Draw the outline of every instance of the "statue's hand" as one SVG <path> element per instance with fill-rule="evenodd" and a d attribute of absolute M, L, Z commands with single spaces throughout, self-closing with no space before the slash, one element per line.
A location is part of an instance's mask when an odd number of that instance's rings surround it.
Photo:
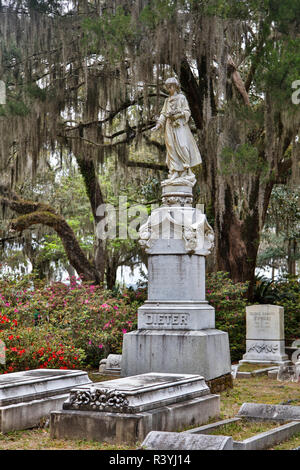
<path fill-rule="evenodd" d="M 176 120 L 184 117 L 184 114 L 180 113 L 175 113 L 177 114 L 173 115 L 173 119 Z"/>
<path fill-rule="evenodd" d="M 150 131 L 152 132 L 156 132 L 159 128 L 160 129 L 161 126 L 157 124 L 157 125 L 153 127 Z"/>

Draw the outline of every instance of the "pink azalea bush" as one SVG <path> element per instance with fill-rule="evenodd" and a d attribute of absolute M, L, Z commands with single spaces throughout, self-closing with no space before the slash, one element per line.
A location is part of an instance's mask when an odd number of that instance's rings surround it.
<path fill-rule="evenodd" d="M 132 292 L 128 291 L 116 296 L 98 286 L 81 283 L 79 279 L 72 278 L 69 285 L 58 282 L 47 285 L 41 281 L 32 281 L 30 277 L 25 277 L 19 281 L 15 281 L 8 278 L 0 280 L 0 339 L 6 344 L 6 365 L 0 365 L 0 373 L 4 373 L 41 367 L 54 368 L 67 368 L 98 367 L 99 360 L 111 353 L 121 353 L 123 334 L 137 328 L 137 309 L 146 296 L 144 291 Z"/>

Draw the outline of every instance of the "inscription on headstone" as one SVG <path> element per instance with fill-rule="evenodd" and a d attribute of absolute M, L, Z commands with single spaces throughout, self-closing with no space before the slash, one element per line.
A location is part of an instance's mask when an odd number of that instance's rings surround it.
<path fill-rule="evenodd" d="M 287 355 L 285 354 L 284 331 L 284 311 L 283 307 L 272 305 L 254 305 L 246 307 L 246 353 L 243 357 L 243 361 L 248 362 L 282 362 L 288 359 Z"/>
<path fill-rule="evenodd" d="M 159 314 L 151 313 L 145 313 L 145 324 L 148 326 L 156 326 L 184 325 L 188 325 L 189 315 L 188 313 L 173 314 L 171 313 L 157 313 Z"/>

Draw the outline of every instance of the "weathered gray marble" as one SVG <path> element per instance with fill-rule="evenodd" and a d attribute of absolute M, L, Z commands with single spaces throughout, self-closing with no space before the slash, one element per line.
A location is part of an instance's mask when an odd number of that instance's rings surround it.
<path fill-rule="evenodd" d="M 86 372 L 75 370 L 39 369 L 2 375 L 0 375 L 0 432 L 4 433 L 15 430 L 24 429 L 37 425 L 41 419 L 52 411 L 61 408 L 63 403 L 66 399 L 71 388 L 75 386 L 91 382 Z"/>
<path fill-rule="evenodd" d="M 228 334 L 219 330 L 207 329 L 198 331 L 162 330 L 139 330 L 125 334 L 123 339 L 122 376 L 128 376 L 145 373 L 150 371 L 154 372 L 199 374 L 208 380 L 230 373 L 231 369 Z"/>
<path fill-rule="evenodd" d="M 279 366 L 277 377 L 277 380 L 283 382 L 298 382 L 298 376 L 295 364 L 283 364 Z"/>
<path fill-rule="evenodd" d="M 68 391 L 75 386 L 91 382 L 86 372 L 78 370 L 44 369 L 37 369 L 32 370 L 0 375 L 0 406 L 10 405 L 12 404 L 29 401 L 42 398 L 61 394 Z"/>
<path fill-rule="evenodd" d="M 241 407 L 239 411 L 237 416 L 242 417 L 249 419 L 284 421 L 300 420 L 300 406 L 282 405 L 259 404 L 257 403 L 244 403 Z"/>
<path fill-rule="evenodd" d="M 215 327 L 215 309 L 205 301 L 156 301 L 158 302 L 147 300 L 143 306 L 138 309 L 138 329 L 159 329 L 159 328 L 167 330 L 195 330 L 210 329 Z"/>
<path fill-rule="evenodd" d="M 284 311 L 283 307 L 272 305 L 254 305 L 246 307 L 246 353 L 243 357 L 243 362 L 250 362 L 281 363 L 287 361 L 288 357 L 285 353 L 284 328 Z"/>
<path fill-rule="evenodd" d="M 168 205 L 168 198 L 165 194 L 166 204 L 154 210 L 149 217 L 146 223 L 142 225 L 139 231 L 140 238 L 139 242 L 149 254 L 166 254 L 170 253 L 187 254 L 195 254 L 201 256 L 207 256 L 211 251 L 214 246 L 214 233 L 205 216 L 198 208 L 194 208 L 180 204 L 174 207 Z"/>
<path fill-rule="evenodd" d="M 168 181 L 172 182 L 178 180 L 182 180 L 184 184 L 190 183 L 195 184 L 196 179 L 191 168 L 201 163 L 201 156 L 193 135 L 189 127 L 188 123 L 191 113 L 187 99 L 181 92 L 179 83 L 175 77 L 166 79 L 165 86 L 170 96 L 165 100 L 163 108 L 155 126 L 151 131 L 156 131 L 160 128 L 164 129 L 165 142 L 167 150 L 166 159 L 167 165 L 169 169 L 169 177 Z"/>
<path fill-rule="evenodd" d="M 151 281 L 148 287 L 148 300 L 153 301 L 205 301 L 205 257 L 196 255 L 189 256 L 185 254 L 167 254 L 163 255 L 153 255 L 148 258 L 148 275 Z"/>
<path fill-rule="evenodd" d="M 86 385 L 71 390 L 69 398 L 64 404 L 63 410 L 105 411 L 119 413 L 136 413 L 188 400 L 202 396 L 209 395 L 210 391 L 202 376 L 183 374 L 174 374 L 149 373 L 140 375 Z"/>
<path fill-rule="evenodd" d="M 223 436 L 213 436 L 202 434 L 194 435 L 185 433 L 165 432 L 151 431 L 143 442 L 140 448 L 147 450 L 233 450 L 233 442 L 231 437 Z"/>
<path fill-rule="evenodd" d="M 162 182 L 163 205 L 152 212 L 146 223 L 141 226 L 139 232 L 139 241 L 148 254 L 148 300 L 138 309 L 138 330 L 124 335 L 123 341 L 121 377 L 149 372 L 180 373 L 202 374 L 207 381 L 231 373 L 231 366 L 228 334 L 215 329 L 215 310 L 206 302 L 205 275 L 205 256 L 210 254 L 214 246 L 214 233 L 204 213 L 198 208 L 192 208 L 192 189 L 196 180 L 186 168 L 180 175 L 176 170 L 170 178 Z"/>
<path fill-rule="evenodd" d="M 300 429 L 300 422 L 292 422 L 277 427 L 251 437 L 242 441 L 233 441 L 233 450 L 264 450 L 269 449 L 273 446 L 282 442 L 290 438 L 294 435 L 299 433 Z"/>
<path fill-rule="evenodd" d="M 193 399 L 138 413 L 118 413 L 86 411 L 60 410 L 52 412 L 50 418 L 50 433 L 52 438 L 65 439 L 81 439 L 112 443 L 130 443 L 142 442 L 151 430 L 180 431 L 188 427 L 197 426 L 206 422 L 211 418 L 218 416 L 220 412 L 219 395 L 207 395 Z"/>
<path fill-rule="evenodd" d="M 119 376 L 121 372 L 121 369 L 122 355 L 116 354 L 110 354 L 106 359 L 102 359 L 100 362 L 99 367 L 99 372 L 103 373 L 105 375 L 114 375 Z"/>
<path fill-rule="evenodd" d="M 151 430 L 180 431 L 193 425 L 197 426 L 220 414 L 220 395 L 212 395 L 204 381 L 203 377 L 193 375 L 159 374 L 155 373 L 119 379 L 77 388 L 72 390 L 68 399 L 63 406 L 63 410 L 51 412 L 50 429 L 51 437 L 56 438 L 85 439 L 117 443 L 133 443 L 137 441 L 141 442 Z"/>

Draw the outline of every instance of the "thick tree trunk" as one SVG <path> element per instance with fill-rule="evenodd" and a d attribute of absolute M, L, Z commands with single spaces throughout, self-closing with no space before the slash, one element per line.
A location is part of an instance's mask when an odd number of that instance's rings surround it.
<path fill-rule="evenodd" d="M 76 154 L 76 159 L 81 173 L 85 183 L 86 191 L 87 195 L 89 199 L 94 219 L 95 228 L 96 247 L 94 261 L 95 259 L 95 267 L 98 272 L 100 283 L 104 282 L 104 277 L 106 265 L 105 253 L 103 241 L 99 238 L 97 238 L 97 233 L 96 229 L 99 222 L 103 219 L 104 215 L 102 216 L 97 215 L 97 210 L 104 202 L 103 197 L 98 178 L 96 174 L 95 165 L 93 159 L 82 158 Z"/>
<path fill-rule="evenodd" d="M 289 275 L 294 276 L 296 275 L 296 257 L 297 245 L 297 241 L 294 239 L 289 239 L 288 242 L 288 260 L 287 258 L 288 266 L 288 271 Z"/>
<path fill-rule="evenodd" d="M 193 119 L 199 131 L 199 143 L 202 160 L 203 177 L 207 184 L 213 206 L 214 213 L 215 247 L 215 270 L 227 271 L 234 282 L 249 281 L 249 294 L 251 298 L 260 236 L 274 181 L 262 182 L 259 172 L 249 176 L 245 170 L 245 174 L 250 190 L 247 203 L 248 209 L 238 214 L 236 208 L 237 204 L 235 195 L 232 186 L 220 172 L 220 159 L 218 141 L 221 135 L 224 142 L 230 143 L 233 149 L 240 144 L 239 135 L 235 128 L 239 125 L 238 121 L 233 121 L 232 126 L 222 126 L 222 122 L 217 134 L 214 124 L 216 110 L 214 104 L 209 98 L 209 85 L 203 76 L 197 83 L 187 61 L 182 61 L 180 79 L 189 103 Z M 229 62 L 229 73 L 234 75 L 231 82 L 237 96 L 231 93 L 227 100 L 236 99 L 241 101 L 240 106 L 250 106 L 247 97 L 247 92 L 235 67 Z M 205 56 L 199 60 L 199 74 L 206 74 Z M 210 103 L 210 110 L 205 113 L 204 109 L 205 104 Z M 212 142 L 209 135 L 214 135 L 214 141 Z M 214 94 L 211 89 L 210 94 Z"/>
<path fill-rule="evenodd" d="M 111 290 L 115 287 L 116 283 L 117 274 L 118 264 L 107 262 L 106 269 L 106 279 L 107 287 L 110 291 Z"/>

